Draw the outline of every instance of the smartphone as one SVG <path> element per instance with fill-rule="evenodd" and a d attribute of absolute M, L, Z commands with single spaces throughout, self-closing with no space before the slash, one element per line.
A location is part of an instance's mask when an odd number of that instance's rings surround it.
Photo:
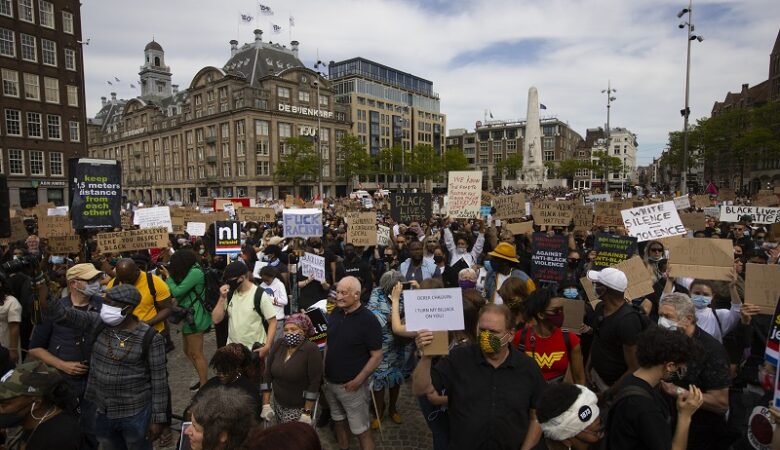
<path fill-rule="evenodd" d="M 402 282 L 402 290 L 405 290 L 412 289 L 412 283 L 410 282 Z"/>

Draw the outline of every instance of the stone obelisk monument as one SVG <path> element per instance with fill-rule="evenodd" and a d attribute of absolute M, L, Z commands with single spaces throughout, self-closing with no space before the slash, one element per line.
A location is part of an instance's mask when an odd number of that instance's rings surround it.
<path fill-rule="evenodd" d="M 521 171 L 521 178 L 520 185 L 531 188 L 541 187 L 545 184 L 546 178 L 546 172 L 543 163 L 541 141 L 541 129 L 540 125 L 538 93 L 536 87 L 530 87 L 528 91 L 528 98 L 525 135 L 523 146 L 523 167 Z"/>

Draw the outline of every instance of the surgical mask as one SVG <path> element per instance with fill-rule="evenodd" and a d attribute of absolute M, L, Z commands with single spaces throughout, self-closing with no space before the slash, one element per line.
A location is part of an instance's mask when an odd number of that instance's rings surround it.
<path fill-rule="evenodd" d="M 249 232 L 250 231 L 252 233 L 256 233 L 258 229 L 256 228 L 250 228 Z"/>
<path fill-rule="evenodd" d="M 124 316 L 122 313 L 122 308 L 106 304 L 103 304 L 100 311 L 100 316 L 102 320 L 106 325 L 111 326 L 115 326 L 120 324 L 124 320 Z"/>
<path fill-rule="evenodd" d="M 50 255 L 49 261 L 51 264 L 60 265 L 64 263 L 64 258 L 63 256 L 53 255 L 51 257 Z"/>
<path fill-rule="evenodd" d="M 460 288 L 465 289 L 473 288 L 476 286 L 476 282 L 468 279 L 463 279 L 465 280 L 459 280 L 458 283 Z"/>
<path fill-rule="evenodd" d="M 763 245 L 765 240 L 763 239 L 755 239 L 754 241 L 756 246 L 759 247 Z"/>
<path fill-rule="evenodd" d="M 198 252 L 201 256 L 202 255 L 205 253 L 205 249 L 202 248 L 198 250 Z"/>
<path fill-rule="evenodd" d="M 564 297 L 570 299 L 574 299 L 578 297 L 578 290 L 575 288 L 565 288 L 563 292 Z"/>
<path fill-rule="evenodd" d="M 748 237 L 750 236 L 750 232 L 749 230 L 745 230 L 744 232 L 743 230 L 743 235 L 744 237 Z"/>
<path fill-rule="evenodd" d="M 486 354 L 494 354 L 501 350 L 501 347 L 505 344 L 503 341 L 503 337 L 501 338 L 496 337 L 494 334 L 487 330 L 482 330 L 479 334 L 479 341 L 481 350 Z"/>
<path fill-rule="evenodd" d="M 678 324 L 674 321 L 662 316 L 663 317 L 659 317 L 658 321 L 658 325 L 663 328 L 672 331 L 676 331 L 678 328 Z"/>
<path fill-rule="evenodd" d="M 485 261 L 484 261 L 483 265 L 486 270 L 486 271 L 491 272 L 493 271 L 492 264 L 493 263 L 489 260 Z"/>
<path fill-rule="evenodd" d="M 87 297 L 91 297 L 100 294 L 101 288 L 101 284 L 97 281 L 89 282 L 84 289 L 78 289 L 82 294 Z"/>
<path fill-rule="evenodd" d="M 696 309 L 704 309 L 708 307 L 712 301 L 712 297 L 701 295 L 691 295 L 691 299 Z"/>
<path fill-rule="evenodd" d="M 189 241 L 185 238 L 181 238 L 177 240 L 177 241 L 179 245 L 184 245 Z"/>
<path fill-rule="evenodd" d="M 661 256 L 650 256 L 649 255 L 648 260 L 654 262 L 659 262 L 659 261 L 664 258 Z"/>
<path fill-rule="evenodd" d="M 545 319 L 551 324 L 557 328 L 558 328 L 562 327 L 564 320 L 564 314 L 562 310 L 553 315 L 545 314 Z"/>
<path fill-rule="evenodd" d="M 467 252 L 467 248 L 463 247 L 457 247 L 456 252 L 457 254 L 462 255 L 466 253 Z"/>
<path fill-rule="evenodd" d="M 304 340 L 304 336 L 299 333 L 285 333 L 283 337 L 286 345 L 290 347 L 296 347 L 302 344 Z"/>

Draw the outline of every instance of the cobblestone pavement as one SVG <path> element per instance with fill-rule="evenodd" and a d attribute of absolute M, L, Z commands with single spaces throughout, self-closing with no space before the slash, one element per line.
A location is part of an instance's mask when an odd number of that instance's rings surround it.
<path fill-rule="evenodd" d="M 427 450 L 432 448 L 431 434 L 424 421 L 416 400 L 411 393 L 409 384 L 405 384 L 402 388 L 399 400 L 399 412 L 402 416 L 404 422 L 398 426 L 387 418 L 382 423 L 383 432 L 381 436 L 378 430 L 373 432 L 377 450 Z M 180 415 L 189 404 L 193 394 L 188 388 L 197 381 L 197 375 L 189 361 L 183 353 L 180 327 L 172 325 L 172 337 L 177 349 L 168 354 L 169 384 L 172 396 L 173 409 L 174 415 Z M 339 450 L 331 427 L 317 428 L 324 450 Z M 205 334 L 204 347 L 204 353 L 208 361 L 214 353 L 216 346 L 214 332 Z M 350 449 L 360 449 L 356 439 L 352 439 Z M 168 447 L 154 446 L 159 450 L 176 448 L 172 445 Z M 179 421 L 174 421 L 173 428 L 179 429 Z M 176 430 L 174 430 L 174 445 L 176 440 Z"/>

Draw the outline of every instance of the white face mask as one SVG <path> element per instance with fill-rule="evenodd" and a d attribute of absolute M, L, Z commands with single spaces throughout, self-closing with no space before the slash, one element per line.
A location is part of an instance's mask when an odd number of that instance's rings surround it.
<path fill-rule="evenodd" d="M 677 330 L 678 326 L 678 324 L 674 321 L 662 316 L 663 317 L 659 317 L 658 321 L 658 325 L 663 328 L 668 330 L 675 331 Z"/>
<path fill-rule="evenodd" d="M 101 318 L 104 323 L 109 326 L 115 326 L 119 324 L 124 320 L 124 316 L 122 314 L 122 308 L 117 307 L 105 304 L 103 304 L 101 308 L 100 315 Z"/>
<path fill-rule="evenodd" d="M 467 252 L 467 248 L 463 247 L 456 247 L 458 248 L 456 250 L 458 254 L 465 254 Z"/>

